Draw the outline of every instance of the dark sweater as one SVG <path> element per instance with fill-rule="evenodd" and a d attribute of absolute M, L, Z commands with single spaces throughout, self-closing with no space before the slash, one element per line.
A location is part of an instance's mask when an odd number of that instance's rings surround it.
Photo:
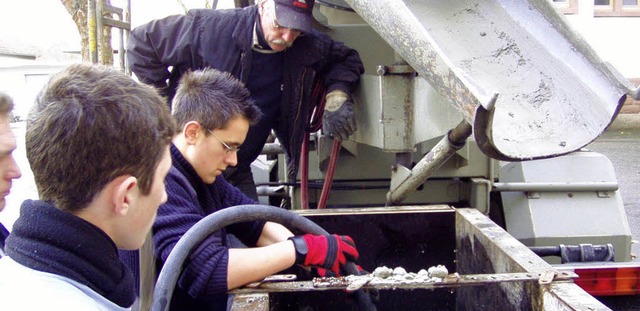
<path fill-rule="evenodd" d="M 155 254 L 163 264 L 179 239 L 197 222 L 215 211 L 232 206 L 255 203 L 227 182 L 222 176 L 218 176 L 213 184 L 204 184 L 193 168 L 174 145 L 171 145 L 172 167 L 165 181 L 168 198 L 167 202 L 160 206 L 153 228 L 153 235 Z M 228 261 L 227 232 L 232 233 L 247 245 L 254 246 L 261 234 L 264 222 L 258 221 L 233 225 L 214 233 L 201 244 L 190 256 L 173 295 L 171 310 L 226 310 L 227 273 Z M 137 262 L 137 252 L 121 252 L 124 262 Z M 138 276 L 138 266 L 132 268 Z"/>
<path fill-rule="evenodd" d="M 257 124 L 251 126 L 246 139 L 238 153 L 238 165 L 250 169 L 250 164 L 259 156 L 268 137 L 272 129 L 275 128 L 280 110 L 281 97 L 282 93 L 283 57 L 283 53 L 261 53 L 256 51 L 252 51 L 252 62 L 249 77 L 246 86 L 251 93 L 251 97 L 263 114 Z"/>
<path fill-rule="evenodd" d="M 67 212 L 62 211 L 42 201 L 26 200 L 21 207 L 20 216 L 14 224 L 12 232 L 7 239 L 5 251 L 15 262 L 32 269 L 62 276 L 72 279 L 87 286 L 102 296 L 122 307 L 130 307 L 135 299 L 133 277 L 131 271 L 119 260 L 116 246 L 107 234 L 92 224 Z"/>
<path fill-rule="evenodd" d="M 4 254 L 5 241 L 9 234 L 9 232 L 0 222 L 0 256 L 1 258 Z"/>

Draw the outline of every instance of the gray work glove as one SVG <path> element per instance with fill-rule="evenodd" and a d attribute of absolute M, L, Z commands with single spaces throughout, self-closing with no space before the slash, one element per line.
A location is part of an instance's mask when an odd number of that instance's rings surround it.
<path fill-rule="evenodd" d="M 326 101 L 325 110 L 323 116 L 323 132 L 328 135 L 340 141 L 344 140 L 354 133 L 357 128 L 355 120 L 355 115 L 353 109 L 353 103 L 345 92 L 338 90 L 334 90 L 326 95 Z"/>

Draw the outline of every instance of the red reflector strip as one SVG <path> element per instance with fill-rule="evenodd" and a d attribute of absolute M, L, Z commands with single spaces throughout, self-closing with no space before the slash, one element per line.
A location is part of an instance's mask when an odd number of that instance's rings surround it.
<path fill-rule="evenodd" d="M 597 268 L 593 267 L 587 268 L 582 268 L 576 267 L 574 271 L 580 277 L 573 281 L 588 293 L 594 296 L 636 295 L 640 295 L 640 267 L 617 267 Z"/>
<path fill-rule="evenodd" d="M 307 3 L 305 3 L 298 1 L 294 1 L 293 5 L 297 7 L 299 7 L 303 9 L 308 9 L 308 7 Z"/>

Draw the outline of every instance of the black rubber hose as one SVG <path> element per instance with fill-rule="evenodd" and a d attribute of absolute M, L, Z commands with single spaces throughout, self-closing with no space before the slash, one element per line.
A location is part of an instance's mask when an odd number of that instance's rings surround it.
<path fill-rule="evenodd" d="M 169 255 L 159 275 L 154 292 L 152 311 L 168 311 L 174 290 L 186 259 L 194 248 L 198 246 L 204 239 L 214 232 L 234 223 L 261 220 L 279 223 L 288 228 L 300 230 L 307 233 L 318 235 L 329 235 L 324 229 L 308 219 L 291 211 L 271 206 L 261 205 L 241 205 L 220 210 L 207 216 L 192 226 L 177 243 Z M 361 310 L 376 310 L 370 296 L 361 289 L 354 293 L 356 297 Z M 356 265 L 349 261 L 344 267 L 347 273 L 357 275 L 359 274 Z"/>

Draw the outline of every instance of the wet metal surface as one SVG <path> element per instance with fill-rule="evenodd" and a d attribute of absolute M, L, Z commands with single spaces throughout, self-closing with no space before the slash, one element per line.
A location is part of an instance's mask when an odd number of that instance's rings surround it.
<path fill-rule="evenodd" d="M 464 0 L 442 1 L 437 0 L 425 1 L 421 0 L 391 1 L 346 0 L 350 5 L 423 77 L 445 98 L 460 111 L 466 120 L 473 123 L 475 139 L 486 154 L 499 159 L 512 160 L 540 158 L 567 153 L 585 146 L 601 133 L 617 113 L 626 93 L 634 93 L 628 81 L 623 81 L 602 62 L 584 40 L 572 32 L 565 20 L 546 0 L 513 1 L 507 0 L 477 1 Z"/>
<path fill-rule="evenodd" d="M 233 311 L 269 311 L 269 299 L 268 294 L 264 293 L 255 293 L 253 294 L 243 294 L 235 296 L 230 310 Z"/>
<path fill-rule="evenodd" d="M 498 283 L 525 282 L 543 282 L 548 285 L 553 281 L 564 281 L 571 280 L 577 277 L 575 273 L 567 271 L 549 271 L 542 273 L 513 273 L 491 274 L 463 275 L 452 274 L 442 279 L 419 276 L 415 273 L 409 273 L 399 278 L 384 278 L 374 277 L 370 275 L 360 276 L 332 277 L 315 278 L 311 281 L 279 282 L 274 283 L 264 282 L 258 286 L 253 286 L 249 288 L 242 288 L 232 292 L 238 294 L 273 292 L 289 292 L 335 290 L 347 290 L 352 284 L 363 282 L 362 288 L 369 289 L 389 290 L 404 289 L 425 289 L 448 288 L 467 286 L 481 286 Z"/>

